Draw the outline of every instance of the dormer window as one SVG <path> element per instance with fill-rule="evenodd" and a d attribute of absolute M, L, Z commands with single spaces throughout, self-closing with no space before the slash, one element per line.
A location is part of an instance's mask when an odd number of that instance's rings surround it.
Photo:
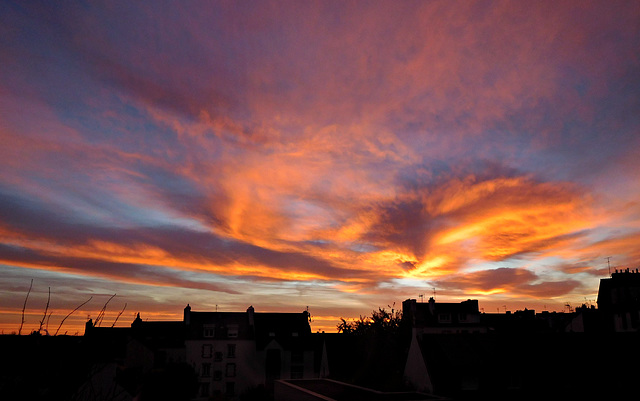
<path fill-rule="evenodd" d="M 451 321 L 451 315 L 448 313 L 442 313 L 438 315 L 438 321 L 441 323 L 450 323 Z"/>
<path fill-rule="evenodd" d="M 237 338 L 238 336 L 238 326 L 236 325 L 231 325 L 229 326 L 228 327 L 228 333 L 227 333 L 229 338 Z"/>
<path fill-rule="evenodd" d="M 210 338 L 215 336 L 215 325 L 204 325 L 203 328 L 203 337 Z"/>

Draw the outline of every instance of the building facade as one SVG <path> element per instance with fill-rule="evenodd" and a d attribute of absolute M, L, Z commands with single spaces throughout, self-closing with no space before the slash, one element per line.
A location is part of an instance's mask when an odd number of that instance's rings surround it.
<path fill-rule="evenodd" d="M 602 317 L 605 329 L 609 331 L 620 332 L 638 332 L 640 329 L 640 270 L 623 269 L 625 270 L 617 270 L 612 274 L 610 278 L 601 279 L 597 298 L 598 309 Z"/>
<path fill-rule="evenodd" d="M 198 398 L 203 399 L 221 396 L 232 398 L 245 393 L 259 391 L 270 391 L 276 379 L 298 379 L 314 377 L 314 355 L 311 338 L 311 331 L 307 312 L 297 313 L 256 313 L 251 305 L 246 312 L 193 312 L 188 304 L 184 311 L 185 345 L 186 362 L 191 365 L 197 374 L 199 383 Z"/>

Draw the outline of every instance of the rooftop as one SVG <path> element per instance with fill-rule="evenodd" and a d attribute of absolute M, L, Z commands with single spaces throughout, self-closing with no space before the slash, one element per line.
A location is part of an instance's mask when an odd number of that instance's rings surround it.
<path fill-rule="evenodd" d="M 443 398 L 427 394 L 416 392 L 381 392 L 328 379 L 299 379 L 297 380 L 281 380 L 280 382 L 289 387 L 303 392 L 309 395 L 316 396 L 318 400 L 331 401 L 400 401 L 425 400 L 442 400 Z"/>

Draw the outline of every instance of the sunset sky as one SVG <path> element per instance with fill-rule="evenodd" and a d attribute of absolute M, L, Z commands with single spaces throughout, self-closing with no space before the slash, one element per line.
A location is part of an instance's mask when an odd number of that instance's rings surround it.
<path fill-rule="evenodd" d="M 23 305 L 32 279 L 22 334 L 38 328 L 51 289 L 49 332 L 55 331 L 66 314 L 91 297 L 91 301 L 69 318 L 60 332 L 81 333 L 87 316 L 95 317 L 112 294 L 102 326 L 110 326 L 126 304 L 117 326 L 129 326 L 136 311 L 149 320 L 180 319 L 187 302 L 196 311 L 243 311 L 252 304 L 258 312 L 312 312 L 312 330 L 334 331 L 340 317 L 352 318 L 423 295 L 444 303 L 476 298 L 485 312 L 525 309 L 564 311 L 567 304 L 595 303 L 600 278 L 608 277 L 607 256 L 613 269 L 640 267 L 640 2 L 636 1 L 444 1 L 214 1 L 0 2 L 0 329 L 6 334 L 19 329 Z"/>

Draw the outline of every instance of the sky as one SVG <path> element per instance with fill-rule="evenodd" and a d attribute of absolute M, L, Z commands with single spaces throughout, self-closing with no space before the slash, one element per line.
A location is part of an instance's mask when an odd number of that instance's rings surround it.
<path fill-rule="evenodd" d="M 380 307 L 398 309 L 407 298 L 451 303 L 476 298 L 485 313 L 524 309 L 566 311 L 583 303 L 595 304 L 599 282 L 615 269 L 640 267 L 640 3 L 636 1 L 557 1 L 212 1 L 0 2 L 0 329 L 6 333 L 47 328 L 50 333 L 82 334 L 84 322 L 106 310 L 102 326 L 128 326 L 138 311 L 145 320 L 180 319 L 187 302 L 196 311 L 243 311 L 252 304 L 257 312 L 311 312 L 313 330 L 335 331 L 340 318 L 356 318 Z M 88 299 L 87 303 L 63 321 L 66 315 Z"/>

